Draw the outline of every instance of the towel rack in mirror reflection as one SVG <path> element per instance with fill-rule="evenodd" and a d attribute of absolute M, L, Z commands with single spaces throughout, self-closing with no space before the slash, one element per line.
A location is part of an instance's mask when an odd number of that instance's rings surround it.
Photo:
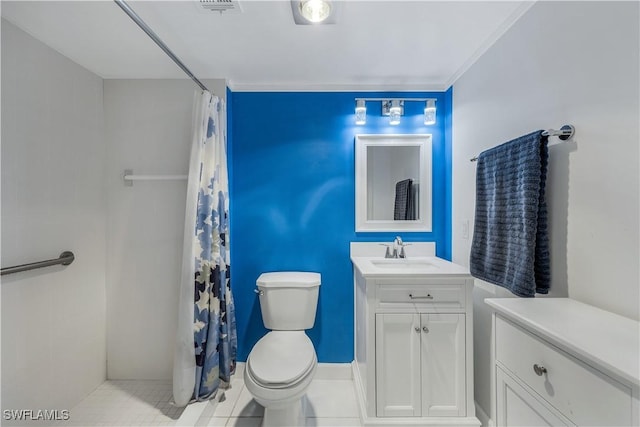
<path fill-rule="evenodd" d="M 557 136 L 561 141 L 565 141 L 573 137 L 575 133 L 575 129 L 573 125 L 563 125 L 559 130 L 553 129 L 549 129 L 542 132 L 542 136 Z M 469 161 L 474 162 L 478 160 L 478 156 L 472 157 Z"/>

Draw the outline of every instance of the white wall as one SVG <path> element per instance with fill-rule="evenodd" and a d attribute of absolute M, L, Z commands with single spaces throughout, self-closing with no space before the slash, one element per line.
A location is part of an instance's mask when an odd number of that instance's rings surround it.
<path fill-rule="evenodd" d="M 68 267 L 54 267 L 2 277 L 2 407 L 12 409 L 70 409 L 105 379 L 106 317 L 105 311 L 106 193 L 104 182 L 103 93 L 102 79 L 72 62 L 7 22 L 2 21 L 2 184 L 2 267 L 58 257 L 63 250 L 73 250 L 77 259 Z"/>
<path fill-rule="evenodd" d="M 542 2 L 536 4 L 454 84 L 453 155 L 453 261 L 468 266 L 471 239 L 462 239 L 461 224 L 468 219 L 473 225 L 475 190 L 475 164 L 468 161 L 481 151 L 536 129 L 572 124 L 576 127 L 575 142 L 550 147 L 550 167 L 547 186 L 549 207 L 552 266 L 551 296 L 567 296 L 634 319 L 640 318 L 639 231 L 639 27 L 638 2 Z M 475 326 L 475 398 L 485 411 L 490 412 L 489 373 L 490 314 L 483 302 L 485 297 L 510 296 L 508 292 L 489 284 L 476 281 L 478 285 L 474 292 Z"/>
<path fill-rule="evenodd" d="M 178 290 L 180 275 L 186 190 L 186 181 L 135 182 L 133 187 L 125 187 L 122 178 L 125 169 L 133 169 L 135 174 L 187 174 L 191 141 L 193 99 L 196 87 L 191 80 L 104 80 L 104 95 L 106 138 L 108 146 L 107 175 L 108 197 L 107 338 L 107 376 L 111 379 L 171 379 L 175 336 L 177 324 Z M 226 94 L 224 80 L 206 80 L 204 84 L 224 99 Z"/>

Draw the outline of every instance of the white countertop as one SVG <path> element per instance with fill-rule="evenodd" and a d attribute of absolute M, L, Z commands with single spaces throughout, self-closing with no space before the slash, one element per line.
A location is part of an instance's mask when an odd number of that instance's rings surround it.
<path fill-rule="evenodd" d="M 640 386 L 640 322 L 567 298 L 492 298 L 484 300 L 495 311 L 505 317 L 525 327 L 565 351 L 618 379 L 636 387 Z"/>
<path fill-rule="evenodd" d="M 403 260 L 397 260 L 401 262 L 405 261 L 408 265 L 389 266 L 382 268 L 375 265 L 375 261 L 388 261 L 383 257 L 357 256 L 351 256 L 351 260 L 355 268 L 366 278 L 372 277 L 387 278 L 392 277 L 415 278 L 415 277 L 470 276 L 469 269 L 434 256 L 426 257 L 409 257 Z"/>
<path fill-rule="evenodd" d="M 366 278 L 395 278 L 399 277 L 407 278 L 443 277 L 462 276 L 466 278 L 470 277 L 470 273 L 467 268 L 435 256 L 436 250 L 434 242 L 412 242 L 405 245 L 406 259 L 388 259 L 384 257 L 385 251 L 384 244 L 389 246 L 390 242 L 350 242 L 350 258 L 355 268 Z M 375 262 L 390 263 L 382 267 Z M 393 263 L 399 264 L 395 267 Z"/>

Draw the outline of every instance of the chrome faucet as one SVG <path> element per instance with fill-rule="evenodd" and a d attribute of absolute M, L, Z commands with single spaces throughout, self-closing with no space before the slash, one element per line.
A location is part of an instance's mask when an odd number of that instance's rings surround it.
<path fill-rule="evenodd" d="M 386 248 L 385 254 L 385 258 L 395 258 L 393 259 L 402 258 L 406 258 L 405 246 L 411 245 L 403 242 L 400 236 L 396 236 L 392 244 L 383 244 Z"/>
<path fill-rule="evenodd" d="M 405 248 L 406 244 L 404 244 L 400 236 L 399 237 L 398 235 L 394 241 L 394 249 L 398 247 L 400 248 L 398 254 L 396 249 L 395 253 L 397 253 L 397 258 L 406 258 Z"/>

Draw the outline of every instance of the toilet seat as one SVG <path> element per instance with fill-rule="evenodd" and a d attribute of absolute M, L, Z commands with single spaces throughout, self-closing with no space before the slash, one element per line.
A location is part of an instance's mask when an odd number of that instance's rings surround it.
<path fill-rule="evenodd" d="M 262 387 L 276 389 L 293 387 L 299 382 L 305 379 L 309 372 L 314 369 L 317 361 L 313 344 L 304 331 L 271 331 L 259 340 L 253 348 L 247 360 L 247 368 L 253 380 Z"/>

